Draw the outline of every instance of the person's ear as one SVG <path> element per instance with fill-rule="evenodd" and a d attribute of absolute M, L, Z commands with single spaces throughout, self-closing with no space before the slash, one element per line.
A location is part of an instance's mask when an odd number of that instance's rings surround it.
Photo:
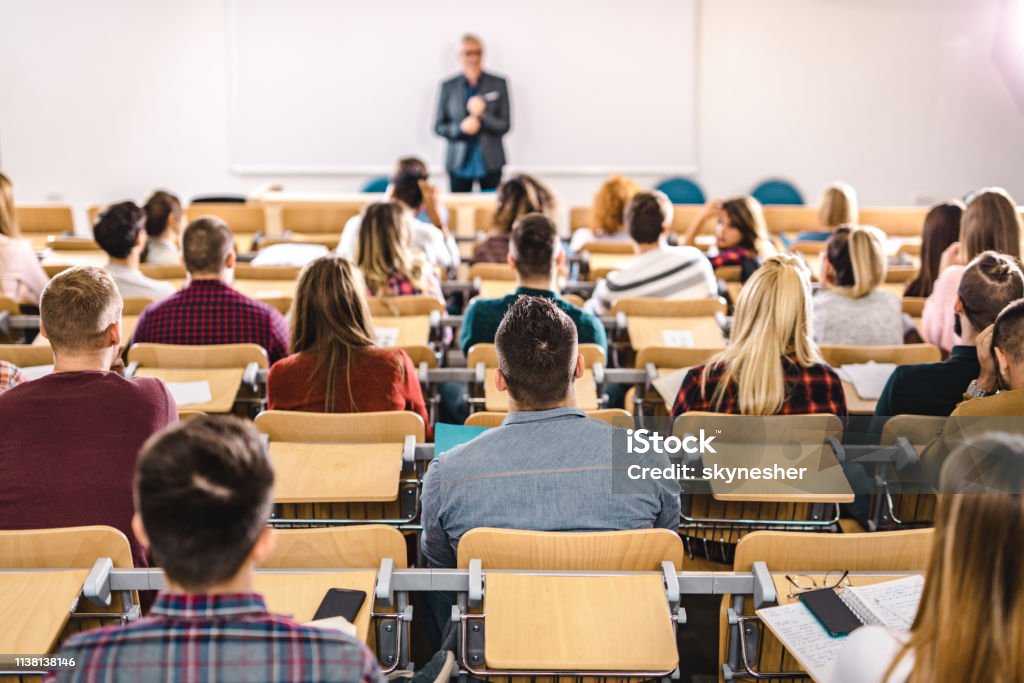
<path fill-rule="evenodd" d="M 140 230 L 136 238 L 134 246 L 136 248 L 144 248 L 147 240 L 147 234 L 145 230 Z"/>
<path fill-rule="evenodd" d="M 957 296 L 954 301 L 954 313 L 963 317 L 964 313 L 964 309 L 961 298 Z"/>
<path fill-rule="evenodd" d="M 150 543 L 143 524 L 141 517 L 138 512 L 133 514 L 131 522 L 131 527 L 134 535 L 139 544 L 144 547 L 149 547 Z"/>
<path fill-rule="evenodd" d="M 225 261 L 225 268 L 230 269 L 234 268 L 236 263 L 236 255 L 234 250 L 232 249 L 229 253 Z"/>
<path fill-rule="evenodd" d="M 995 357 L 1000 377 L 1009 380 L 1009 363 L 1006 354 L 998 347 L 993 347 L 993 354 Z"/>
<path fill-rule="evenodd" d="M 515 259 L 514 258 L 511 253 L 509 253 L 506 259 L 507 265 L 514 269 L 515 269 L 516 263 Z"/>
<path fill-rule="evenodd" d="M 495 385 L 498 390 L 502 392 L 508 392 L 508 386 L 506 381 L 503 375 L 499 369 L 495 367 L 494 371 Z"/>
<path fill-rule="evenodd" d="M 558 269 L 563 268 L 566 262 L 566 256 L 564 250 L 559 247 L 557 251 L 556 261 L 556 265 Z"/>
<path fill-rule="evenodd" d="M 580 352 L 577 356 L 575 372 L 575 379 L 577 380 L 581 379 L 585 371 L 586 367 L 586 362 L 584 357 Z"/>
<path fill-rule="evenodd" d="M 265 562 L 273 553 L 276 547 L 276 538 L 273 527 L 267 526 L 263 530 L 258 537 L 250 554 L 250 558 L 254 564 L 258 566 Z"/>
<path fill-rule="evenodd" d="M 49 339 L 44 326 L 43 325 L 41 321 L 39 327 L 39 335 L 45 339 Z"/>
<path fill-rule="evenodd" d="M 108 347 L 113 346 L 119 349 L 122 339 L 121 322 L 120 317 L 118 320 L 110 324 L 107 331 L 108 337 Z"/>

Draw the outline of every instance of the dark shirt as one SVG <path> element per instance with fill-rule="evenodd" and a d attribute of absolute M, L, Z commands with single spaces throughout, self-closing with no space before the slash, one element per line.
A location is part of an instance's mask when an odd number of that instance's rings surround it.
<path fill-rule="evenodd" d="M 975 346 L 958 345 L 953 347 L 949 359 L 939 362 L 898 366 L 890 377 L 876 405 L 875 418 L 886 418 L 900 414 L 943 416 L 948 416 L 963 399 L 963 395 L 971 381 L 977 378 L 980 370 Z"/>
<path fill-rule="evenodd" d="M 151 435 L 178 421 L 176 404 L 165 385 L 155 378 L 126 379 L 113 372 L 94 371 L 54 373 L 25 383 L 0 394 L 0 497 L 0 529 L 32 529 L 106 524 L 122 531 L 130 541 L 136 566 L 147 566 L 144 552 L 135 539 L 130 524 L 133 513 L 133 473 L 139 449 Z"/>
<path fill-rule="evenodd" d="M 490 236 L 476 247 L 471 258 L 471 263 L 506 263 L 509 254 L 510 234 L 495 234 Z"/>
<path fill-rule="evenodd" d="M 487 172 L 484 162 L 478 134 L 467 138 L 467 153 L 465 163 L 454 172 L 458 177 L 474 179 L 483 177 Z M 479 78 L 476 84 L 471 84 L 468 79 L 463 76 L 465 87 L 465 102 L 468 109 L 468 103 L 471 98 L 480 94 L 480 83 Z"/>

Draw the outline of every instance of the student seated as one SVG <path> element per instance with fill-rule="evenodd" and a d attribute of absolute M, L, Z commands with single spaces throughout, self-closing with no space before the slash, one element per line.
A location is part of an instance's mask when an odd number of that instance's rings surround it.
<path fill-rule="evenodd" d="M 254 569 L 274 551 L 274 530 L 268 526 L 272 506 L 274 474 L 258 435 L 252 425 L 231 417 L 198 416 L 149 440 L 140 454 L 135 471 L 135 513 L 132 526 L 165 573 L 166 583 L 146 617 L 134 621 L 74 635 L 61 646 L 59 657 L 75 658 L 75 667 L 51 673 L 46 680 L 67 683 L 94 681 L 122 682 L 179 680 L 214 681 L 336 681 L 344 683 L 383 683 L 380 668 L 366 646 L 337 629 L 302 625 L 288 617 L 269 613 L 263 597 L 254 588 Z"/>
<path fill-rule="evenodd" d="M 681 240 L 681 244 L 692 245 L 702 225 L 711 218 L 715 217 L 715 248 L 707 252 L 707 257 L 714 268 L 729 266 L 741 266 L 741 281 L 745 282 L 759 266 L 762 259 L 775 253 L 771 238 L 768 233 L 761 205 L 757 200 L 750 196 L 739 196 L 724 200 L 712 199 L 693 220 Z"/>
<path fill-rule="evenodd" d="M 653 297 L 667 299 L 690 299 L 717 296 L 718 290 L 717 282 L 711 265 L 698 248 L 690 246 L 669 246 L 665 240 L 672 227 L 673 205 L 663 193 L 656 191 L 638 192 L 629 202 L 624 215 L 629 233 L 633 240 L 637 258 L 624 268 L 612 272 L 598 282 L 591 297 L 586 304 L 587 310 L 600 315 L 608 314 L 617 300 L 626 297 Z"/>
<path fill-rule="evenodd" d="M 42 291 L 49 279 L 28 243 L 22 240 L 16 217 L 12 183 L 4 174 L 0 173 L 0 296 L 5 296 L 13 299 L 17 302 L 38 305 Z"/>
<path fill-rule="evenodd" d="M 1015 259 L 992 251 L 986 251 L 973 260 L 964 271 L 954 305 L 955 310 L 954 327 L 962 342 L 953 347 L 950 357 L 942 362 L 898 366 L 890 377 L 876 405 L 875 415 L 880 419 L 903 414 L 946 416 L 951 413 L 980 372 L 976 345 L 979 333 L 993 324 L 998 314 L 1010 303 L 1024 296 L 1024 275 Z"/>
<path fill-rule="evenodd" d="M 0 392 L 10 389 L 27 380 L 18 367 L 7 361 L 0 360 Z"/>
<path fill-rule="evenodd" d="M 376 345 L 373 324 L 358 272 L 351 264 L 337 256 L 324 256 L 308 264 L 301 273 L 292 312 L 292 354 L 271 366 L 267 382 L 269 409 L 321 412 L 364 412 L 393 410 L 417 412 L 429 424 L 424 400 L 415 367 L 405 351 L 395 348 L 383 348 Z"/>
<path fill-rule="evenodd" d="M 444 303 L 439 282 L 431 265 L 410 245 L 408 224 L 410 220 L 398 202 L 381 202 L 368 205 L 363 212 L 355 258 L 355 262 L 361 270 L 368 289 L 372 295 L 382 297 L 424 295 L 433 297 Z"/>
<path fill-rule="evenodd" d="M 598 240 L 628 240 L 631 236 L 625 226 L 624 217 L 626 206 L 630 200 L 641 189 L 634 181 L 621 175 L 613 175 L 601 185 L 593 199 L 590 215 L 590 227 L 580 227 L 574 230 L 570 240 L 569 249 L 570 253 L 578 253 L 587 243 Z"/>
<path fill-rule="evenodd" d="M 563 300 L 557 293 L 557 273 L 565 261 L 554 223 L 546 216 L 539 214 L 529 214 L 519 219 L 512 231 L 511 249 L 506 261 L 515 269 L 517 289 L 502 299 L 475 299 L 466 310 L 460 334 L 460 346 L 465 354 L 477 343 L 493 343 L 500 324 L 507 312 L 522 295 L 546 298 L 568 315 L 576 327 L 580 343 L 594 343 L 607 350 L 607 335 L 603 325 L 593 314 Z"/>
<path fill-rule="evenodd" d="M 680 505 L 678 484 L 671 480 L 642 492 L 610 495 L 613 490 L 612 443 L 614 427 L 589 417 L 576 407 L 575 381 L 582 376 L 585 364 L 578 350 L 576 328 L 571 319 L 551 300 L 544 297 L 522 296 L 510 307 L 494 338 L 499 362 L 494 374 L 498 389 L 507 392 L 510 412 L 501 425 L 445 453 L 430 464 L 423 484 L 421 549 L 429 567 L 455 567 L 460 536 L 477 526 L 550 531 L 601 531 L 650 528 L 678 529 Z M 668 467 L 667 455 L 655 454 L 643 461 L 653 467 Z"/>
<path fill-rule="evenodd" d="M 284 317 L 274 308 L 243 295 L 231 286 L 235 261 L 233 237 L 226 224 L 216 217 L 202 217 L 188 225 L 183 235 L 183 260 L 190 279 L 184 288 L 165 300 L 147 307 L 139 317 L 132 342 L 191 345 L 253 343 L 262 346 L 267 352 L 271 364 L 287 355 L 288 331 Z"/>
<path fill-rule="evenodd" d="M 920 269 L 918 276 L 906 285 L 903 297 L 928 297 L 932 292 L 935 281 L 939 274 L 942 254 L 948 247 L 959 240 L 960 228 L 964 205 L 958 199 L 933 205 L 929 210 L 924 221 L 921 240 Z"/>
<path fill-rule="evenodd" d="M 490 234 L 487 239 L 475 248 L 471 262 L 505 263 L 508 256 L 512 228 L 519 219 L 528 213 L 541 213 L 553 222 L 557 221 L 559 210 L 557 197 L 547 185 L 535 177 L 524 174 L 516 174 L 504 180 L 497 190 L 497 203 Z"/>
<path fill-rule="evenodd" d="M 967 204 L 961 220 L 960 241 L 952 244 L 943 253 L 940 260 L 940 272 L 923 308 L 920 332 L 925 341 L 938 346 L 947 353 L 959 340 L 953 329 L 954 302 L 965 265 L 984 251 L 993 250 L 1019 259 L 1021 254 L 1022 224 L 1013 199 L 1002 188 L 988 188 L 978 192 Z"/>
<path fill-rule="evenodd" d="M 141 297 L 161 300 L 175 293 L 175 288 L 171 283 L 152 279 L 143 275 L 139 268 L 141 256 L 147 245 L 146 216 L 143 210 L 131 201 L 111 205 L 101 212 L 93 228 L 93 235 L 96 242 L 109 255 L 109 262 L 105 268 L 117 285 L 122 298 Z"/>
<path fill-rule="evenodd" d="M 976 338 L 979 369 L 978 378 L 969 385 L 964 396 L 965 400 L 952 411 L 951 417 L 972 416 L 1024 416 L 1024 299 L 1017 299 L 1005 307 L 997 316 L 993 325 L 979 333 Z"/>
<path fill-rule="evenodd" d="M 388 189 L 391 200 L 402 208 L 402 221 L 407 222 L 411 234 L 410 245 L 420 251 L 429 264 L 446 269 L 456 267 L 460 262 L 460 255 L 457 244 L 441 215 L 437 187 L 428 183 L 428 175 L 425 163 L 415 158 L 399 159 Z M 360 232 L 364 213 L 349 219 L 344 226 L 337 249 L 337 254 L 350 261 L 354 261 L 360 238 Z M 427 221 L 420 217 L 424 213 L 428 216 Z M 436 220 L 440 225 L 432 224 L 430 220 Z"/>
<path fill-rule="evenodd" d="M 822 258 L 820 278 L 823 288 L 813 299 L 814 339 L 820 345 L 898 345 L 903 343 L 903 322 L 901 301 L 897 296 L 881 288 L 887 269 L 883 234 L 875 228 L 862 226 L 846 226 L 838 228 L 830 239 Z"/>
<path fill-rule="evenodd" d="M 146 264 L 159 265 L 181 265 L 181 255 L 179 246 L 183 225 L 184 213 L 180 201 L 175 195 L 163 190 L 157 190 L 147 200 L 143 207 L 146 216 L 145 227 L 148 237 L 146 248 L 142 258 Z"/>
<path fill-rule="evenodd" d="M 859 215 L 857 200 L 855 191 L 850 185 L 837 182 L 829 185 L 824 191 L 820 202 L 818 216 L 819 229 L 814 231 L 801 232 L 796 237 L 795 241 L 826 241 L 837 228 L 843 225 L 853 225 L 858 223 Z"/>
<path fill-rule="evenodd" d="M 140 447 L 151 435 L 177 421 L 177 408 L 169 391 L 160 380 L 152 378 L 126 379 L 110 368 L 119 358 L 122 299 L 111 276 L 97 267 L 74 267 L 59 274 L 46 286 L 41 299 L 41 334 L 48 338 L 54 354 L 54 373 L 19 385 L 0 394 L 0 523 L 4 529 L 28 529 L 105 524 L 123 531 L 130 540 L 136 566 L 147 566 L 146 556 L 132 532 L 132 472 Z"/>
<path fill-rule="evenodd" d="M 673 417 L 692 411 L 704 411 L 750 415 L 829 413 L 845 417 L 847 410 L 841 381 L 834 371 L 824 362 L 811 338 L 810 274 L 805 265 L 794 256 L 776 255 L 766 260 L 742 289 L 737 303 L 729 345 L 705 364 L 690 369 L 683 379 L 672 413 Z"/>
<path fill-rule="evenodd" d="M 1019 541 L 1024 531 L 1024 438 L 991 432 L 952 454 L 941 471 L 934 537 L 923 593 L 910 632 L 894 631 L 878 625 L 861 626 L 846 637 L 833 668 L 831 683 L 957 683 L 971 681 L 1018 681 L 1024 666 L 1024 548 Z M 978 466 L 983 453 L 983 468 Z"/>

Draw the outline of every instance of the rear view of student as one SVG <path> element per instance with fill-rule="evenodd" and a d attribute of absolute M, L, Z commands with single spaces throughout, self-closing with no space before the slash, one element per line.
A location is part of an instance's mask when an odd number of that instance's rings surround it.
<path fill-rule="evenodd" d="M 383 202 L 367 205 L 362 217 L 355 258 L 371 294 L 378 297 L 424 295 L 444 301 L 439 282 L 430 265 L 420 254 L 411 248 L 408 221 L 412 220 L 398 202 Z"/>
<path fill-rule="evenodd" d="M 179 245 L 183 228 L 184 213 L 180 201 L 175 195 L 163 190 L 157 190 L 147 200 L 143 207 L 146 216 L 145 227 L 148 237 L 147 245 L 144 255 L 144 263 L 156 265 L 181 265 L 181 254 Z"/>
<path fill-rule="evenodd" d="M 516 174 L 504 180 L 497 190 L 497 203 L 490 236 L 473 251 L 472 262 L 505 263 L 508 257 L 511 232 L 514 225 L 522 216 L 531 213 L 541 213 L 554 222 L 558 220 L 558 200 L 553 191 L 544 183 L 535 177 L 524 174 Z"/>
<path fill-rule="evenodd" d="M 414 365 L 404 350 L 376 347 L 373 325 L 358 273 L 351 264 L 337 256 L 324 256 L 310 263 L 301 273 L 292 312 L 292 354 L 272 365 L 268 378 L 268 400 L 270 409 L 320 412 L 362 412 L 396 410 L 407 410 L 419 413 L 428 422 L 426 407 Z"/>
<path fill-rule="evenodd" d="M 707 254 L 713 267 L 741 266 L 741 279 L 744 283 L 760 264 L 760 260 L 775 253 L 765 221 L 761 204 L 751 196 L 739 196 L 724 200 L 711 200 L 694 219 L 682 239 L 683 244 L 694 244 L 697 233 L 705 221 L 712 217 L 716 218 L 715 231 L 715 248 Z"/>
<path fill-rule="evenodd" d="M 274 473 L 254 427 L 235 418 L 200 416 L 154 437 L 143 447 L 135 472 L 136 513 L 132 524 L 166 575 L 166 584 L 147 616 L 123 626 L 117 625 L 76 635 L 64 643 L 59 656 L 75 658 L 75 667 L 51 673 L 46 680 L 66 683 L 196 681 L 261 681 L 269 683 L 300 681 L 336 681 L 342 683 L 382 683 L 383 678 L 375 659 L 363 644 L 337 630 L 300 625 L 288 617 L 270 614 L 262 596 L 254 590 L 254 568 L 273 553 L 274 533 L 267 525 L 272 508 Z"/>
<path fill-rule="evenodd" d="M 1024 667 L 1024 545 L 1018 542 L 1024 533 L 1024 438 L 992 433 L 952 453 L 942 469 L 933 543 L 923 593 L 910 633 L 893 631 L 881 626 L 861 626 L 846 638 L 833 670 L 832 683 L 943 683 L 1019 681 Z"/>
<path fill-rule="evenodd" d="M 886 258 L 884 248 L 884 235 L 875 228 L 859 226 L 838 228 L 830 239 L 822 259 L 820 279 L 824 288 L 813 299 L 815 341 L 823 345 L 897 345 L 903 342 L 902 304 L 897 296 L 880 288 L 886 273 Z"/>
<path fill-rule="evenodd" d="M 99 268 L 75 267 L 56 275 L 43 292 L 41 304 L 41 333 L 48 338 L 54 354 L 54 372 L 0 393 L 0 525 L 7 530 L 105 524 L 119 529 L 129 537 L 136 566 L 146 566 L 147 560 L 131 529 L 132 502 L 131 475 L 140 447 L 151 435 L 177 421 L 177 409 L 171 394 L 159 379 L 141 377 L 129 380 L 109 368 L 119 356 L 122 300 L 110 275 Z"/>
<path fill-rule="evenodd" d="M 819 207 L 818 217 L 819 229 L 815 231 L 804 232 L 797 234 L 796 241 L 826 241 L 837 228 L 843 225 L 858 223 L 859 215 L 856 193 L 852 187 L 844 183 L 837 182 L 829 185 L 823 192 Z"/>
<path fill-rule="evenodd" d="M 926 215 L 922 231 L 921 254 L 920 258 L 921 264 L 919 275 L 908 284 L 904 292 L 904 297 L 928 297 L 932 292 L 935 281 L 939 275 L 942 255 L 948 247 L 959 240 L 961 222 L 964 206 L 962 202 L 954 200 L 933 205 Z"/>
<path fill-rule="evenodd" d="M 147 245 L 146 216 L 143 210 L 131 201 L 111 205 L 100 213 L 93 228 L 93 235 L 96 242 L 110 256 L 106 269 L 114 279 L 123 298 L 140 297 L 158 300 L 166 298 L 175 292 L 174 286 L 169 283 L 152 279 L 143 275 L 139 268 L 141 256 Z"/>
<path fill-rule="evenodd" d="M 640 189 L 634 181 L 621 175 L 613 175 L 601 185 L 594 197 L 590 212 L 590 225 L 586 227 L 579 227 L 572 234 L 568 250 L 574 253 L 580 251 L 585 244 L 597 240 L 627 240 L 631 237 L 625 226 L 624 218 L 626 206 L 630 200 Z"/>
<path fill-rule="evenodd" d="M 841 381 L 832 369 L 825 364 L 811 337 L 810 274 L 802 262 L 792 256 L 779 255 L 768 258 L 744 286 L 737 302 L 730 344 L 705 365 L 691 368 L 684 378 L 672 412 L 674 417 L 692 410 L 753 415 L 827 413 L 844 416 L 847 412 Z"/>
<path fill-rule="evenodd" d="M 9 297 L 19 302 L 38 305 L 41 293 L 49 279 L 29 245 L 21 240 L 21 235 L 16 218 L 12 183 L 4 174 L 0 173 L 0 295 Z"/>

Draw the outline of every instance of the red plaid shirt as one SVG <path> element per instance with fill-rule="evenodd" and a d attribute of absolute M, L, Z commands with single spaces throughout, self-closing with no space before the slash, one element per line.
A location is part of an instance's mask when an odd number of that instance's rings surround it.
<path fill-rule="evenodd" d="M 847 416 L 847 408 L 841 380 L 829 366 L 822 364 L 814 364 L 807 367 L 802 367 L 789 358 L 782 359 L 786 389 L 786 398 L 779 413 L 784 415 L 829 413 L 842 417 Z M 717 406 L 712 403 L 712 398 L 725 369 L 723 364 L 711 367 L 702 392 L 701 377 L 705 366 L 701 365 L 691 368 L 684 378 L 672 411 L 674 417 L 690 411 L 703 411 L 740 414 L 735 382 L 725 388 L 721 405 Z"/>
<path fill-rule="evenodd" d="M 713 268 L 717 268 L 725 266 L 731 266 L 742 265 L 747 261 L 755 258 L 755 255 L 745 248 L 741 246 L 736 246 L 723 249 L 713 256 L 708 256 Z"/>
<path fill-rule="evenodd" d="M 139 317 L 132 343 L 142 342 L 187 345 L 255 343 L 267 350 L 270 364 L 287 355 L 289 338 L 288 326 L 283 316 L 274 308 L 245 296 L 221 280 L 194 280 L 185 288 L 166 299 L 147 307 Z"/>
<path fill-rule="evenodd" d="M 7 390 L 25 381 L 25 378 L 17 367 L 6 361 L 0 360 L 0 392 Z"/>
<path fill-rule="evenodd" d="M 48 683 L 101 683 L 140 682 L 183 683 L 195 681 L 248 681 L 264 683 L 308 682 L 380 683 L 384 681 L 376 660 L 364 645 L 339 631 L 303 626 L 288 618 L 268 613 L 262 596 L 248 593 L 233 594 L 191 595 L 160 593 L 148 616 L 124 626 L 111 626 L 74 635 L 61 648 L 59 657 L 75 657 L 75 667 L 50 673 L 44 680 Z"/>

